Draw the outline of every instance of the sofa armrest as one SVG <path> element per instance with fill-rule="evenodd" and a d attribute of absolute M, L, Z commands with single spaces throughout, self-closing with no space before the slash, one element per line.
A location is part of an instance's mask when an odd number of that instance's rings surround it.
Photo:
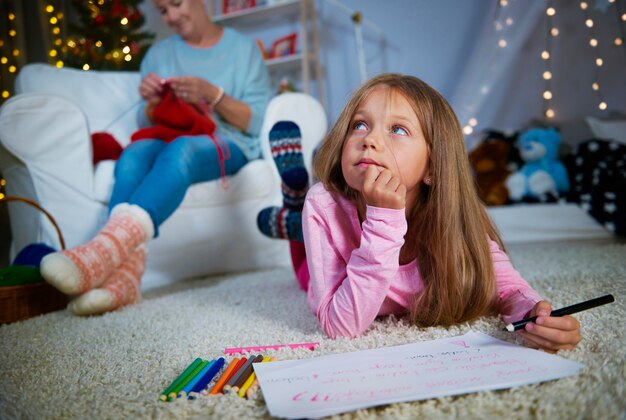
<path fill-rule="evenodd" d="M 93 179 L 92 146 L 85 116 L 76 105 L 67 99 L 46 94 L 21 94 L 7 101 L 0 110 L 0 141 L 3 147 L 17 159 L 24 163 L 33 178 L 39 199 L 46 194 L 46 190 L 56 191 L 56 187 L 48 188 L 53 184 L 63 183 L 71 186 L 81 194 L 87 197 L 93 197 Z"/>
<path fill-rule="evenodd" d="M 33 93 L 47 94 L 67 99 L 74 103 L 82 112 L 87 122 L 89 132 L 108 131 L 124 146 L 129 143 L 131 134 L 138 129 L 139 106 L 142 101 L 138 91 L 140 80 L 139 72 L 109 71 L 86 71 L 70 68 L 58 68 L 49 64 L 37 63 L 30 63 L 21 69 L 15 81 L 16 94 Z"/>
<path fill-rule="evenodd" d="M 7 193 L 35 200 L 55 218 L 64 236 L 67 247 L 75 246 L 86 241 L 94 234 L 106 212 L 106 206 L 94 201 L 93 182 L 92 147 L 84 115 L 74 103 L 64 98 L 48 94 L 20 94 L 6 102 L 0 109 L 0 169 L 7 180 Z M 12 255 L 30 243 L 43 242 L 58 248 L 58 237 L 47 220 L 40 214 L 31 214 L 23 205 L 10 203 L 9 207 L 11 227 L 13 238 L 11 249 Z"/>

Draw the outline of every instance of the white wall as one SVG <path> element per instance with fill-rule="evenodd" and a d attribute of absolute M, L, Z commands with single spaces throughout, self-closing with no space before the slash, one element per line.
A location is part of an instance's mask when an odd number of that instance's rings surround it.
<path fill-rule="evenodd" d="M 457 84 L 474 49 L 476 40 L 485 26 L 493 23 L 494 0 L 335 0 L 352 10 L 361 11 L 366 22 L 363 27 L 368 76 L 387 71 L 411 74 L 420 77 L 450 98 L 457 89 Z M 601 70 L 600 81 L 609 109 L 603 112 L 598 109 L 596 94 L 589 88 L 597 68 L 593 64 L 593 53 L 588 45 L 589 33 L 583 22 L 583 16 L 576 0 L 554 0 L 559 15 L 554 19 L 562 33 L 553 42 L 553 87 L 558 123 L 578 120 L 587 115 L 606 117 L 613 113 L 626 114 L 626 46 L 618 47 L 609 44 L 619 33 L 619 22 L 615 14 L 616 6 L 602 7 L 605 0 L 589 0 L 605 64 Z M 509 130 L 524 128 L 531 120 L 543 117 L 541 94 L 544 84 L 541 75 L 543 65 L 538 54 L 545 44 L 545 21 L 540 21 L 531 38 L 524 45 L 515 60 L 514 71 L 498 85 L 493 87 L 493 107 L 483 110 L 479 126 Z M 324 77 L 324 91 L 325 106 L 330 121 L 334 121 L 348 98 L 360 81 L 353 25 L 350 18 L 329 0 L 315 0 L 320 33 L 321 55 Z M 169 33 L 149 0 L 142 5 L 147 21 L 146 26 L 161 38 Z M 272 29 L 276 34 L 287 33 L 297 29 L 289 25 Z M 255 29 L 251 36 L 268 37 L 267 32 Z M 368 22 L 383 30 L 382 34 L 370 28 Z"/>

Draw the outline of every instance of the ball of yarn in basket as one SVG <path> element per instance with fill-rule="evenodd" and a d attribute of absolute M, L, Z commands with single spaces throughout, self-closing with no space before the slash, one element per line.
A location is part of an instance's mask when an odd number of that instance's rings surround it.
<path fill-rule="evenodd" d="M 33 244 L 29 244 L 18 253 L 14 260 L 13 265 L 30 266 L 39 267 L 43 257 L 57 250 L 43 243 L 35 243 Z"/>

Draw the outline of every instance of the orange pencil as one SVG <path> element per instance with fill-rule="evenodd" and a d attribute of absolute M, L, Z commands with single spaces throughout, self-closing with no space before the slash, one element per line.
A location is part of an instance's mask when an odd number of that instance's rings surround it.
<path fill-rule="evenodd" d="M 219 379 L 209 393 L 209 395 L 214 395 L 222 392 L 223 387 L 226 383 L 239 368 L 245 363 L 247 359 L 245 357 L 241 359 L 234 358 L 228 366 L 227 368 Z"/>

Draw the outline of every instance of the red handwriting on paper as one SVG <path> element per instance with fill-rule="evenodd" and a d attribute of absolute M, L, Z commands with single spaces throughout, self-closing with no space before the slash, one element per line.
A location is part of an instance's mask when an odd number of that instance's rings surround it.
<path fill-rule="evenodd" d="M 523 375 L 531 373 L 543 373 L 547 371 L 547 369 L 534 366 L 529 366 L 531 367 L 518 368 L 507 370 L 498 370 L 495 375 L 499 378 L 506 378 L 519 375 Z"/>
<path fill-rule="evenodd" d="M 525 364 L 525 362 L 521 362 L 515 359 L 506 359 L 504 360 L 496 360 L 488 362 L 483 362 L 475 364 L 460 365 L 456 367 L 456 370 L 463 371 L 482 371 L 488 368 L 495 366 L 512 366 Z"/>
<path fill-rule="evenodd" d="M 394 397 L 421 389 L 431 392 L 443 391 L 457 388 L 481 386 L 497 378 L 506 380 L 521 377 L 535 373 L 544 373 L 546 369 L 533 366 L 528 360 L 512 357 L 507 353 L 463 346 L 457 350 L 433 352 L 429 354 L 408 355 L 399 360 L 374 362 L 358 367 L 349 366 L 311 372 L 306 376 L 296 376 L 283 381 L 292 387 L 291 400 L 296 403 L 334 404 L 346 402 L 365 401 L 385 397 Z"/>
<path fill-rule="evenodd" d="M 470 384 L 477 384 L 482 382 L 482 376 L 469 376 L 467 377 L 461 377 L 449 379 L 431 381 L 427 381 L 425 384 L 426 387 L 430 389 L 435 388 L 451 387 Z"/>
<path fill-rule="evenodd" d="M 410 366 L 418 367 L 437 366 L 441 366 L 445 364 L 445 362 L 441 360 L 419 360 L 421 361 L 413 362 Z"/>
<path fill-rule="evenodd" d="M 388 396 L 406 392 L 414 388 L 410 386 L 397 386 L 397 387 L 363 390 L 358 390 L 350 389 L 346 391 L 338 392 L 318 392 L 304 391 L 296 393 L 292 396 L 291 400 L 295 402 L 305 402 L 322 403 L 329 402 L 336 403 L 354 400 L 371 399 L 375 399 Z"/>
<path fill-rule="evenodd" d="M 454 341 L 450 342 L 451 344 L 460 346 L 466 348 L 470 348 L 470 346 L 463 340 L 457 340 L 459 341 Z"/>
<path fill-rule="evenodd" d="M 268 383 L 286 383 L 290 384 L 295 383 L 309 382 L 312 378 L 308 375 L 303 375 L 305 376 L 289 377 L 273 378 L 269 378 Z M 318 376 L 314 374 L 313 378 L 314 379 Z"/>
<path fill-rule="evenodd" d="M 369 365 L 369 370 L 373 370 L 382 369 L 386 370 L 393 369 L 403 368 L 403 365 L 398 363 L 376 363 L 370 366 Z"/>
<path fill-rule="evenodd" d="M 330 375 L 355 375 L 360 373 L 361 371 L 360 369 L 356 368 L 351 368 L 349 369 L 335 370 L 331 372 L 330 371 Z"/>

